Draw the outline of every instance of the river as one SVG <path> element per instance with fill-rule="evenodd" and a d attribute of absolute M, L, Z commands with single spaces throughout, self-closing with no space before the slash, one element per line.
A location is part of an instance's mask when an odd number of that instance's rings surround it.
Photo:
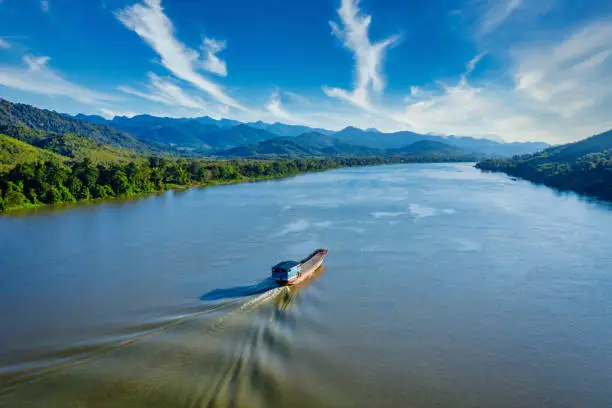
<path fill-rule="evenodd" d="M 612 207 L 498 174 L 481 173 L 467 164 L 413 164 L 337 170 L 280 180 L 188 190 L 139 199 L 8 214 L 0 217 L 0 407 L 443 407 L 569 407 L 610 408 L 612 399 Z M 300 259 L 319 246 L 330 249 L 325 266 L 311 281 L 292 289 L 275 287 L 266 279 L 271 265 L 281 260 Z"/>

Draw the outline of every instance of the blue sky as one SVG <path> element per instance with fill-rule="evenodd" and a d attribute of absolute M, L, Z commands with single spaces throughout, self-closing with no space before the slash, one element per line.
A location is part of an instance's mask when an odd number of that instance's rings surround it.
<path fill-rule="evenodd" d="M 108 116 L 148 113 L 160 116 L 202 116 L 227 117 L 245 121 L 285 122 L 338 129 L 348 125 L 390 131 L 408 129 L 416 132 L 481 136 L 498 135 L 509 141 L 541 140 L 556 143 L 574 140 L 612 128 L 612 2 L 608 0 L 307 0 L 197 0 L 0 0 L 0 97 L 68 113 L 88 113 Z"/>

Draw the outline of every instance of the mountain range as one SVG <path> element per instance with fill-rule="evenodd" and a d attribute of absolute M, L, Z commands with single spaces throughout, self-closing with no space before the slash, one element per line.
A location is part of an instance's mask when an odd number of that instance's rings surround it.
<path fill-rule="evenodd" d="M 459 148 L 442 142 L 426 140 L 419 140 L 398 148 L 392 148 L 386 149 L 363 146 L 346 143 L 334 135 L 326 135 L 316 132 L 311 132 L 292 137 L 280 137 L 233 148 L 224 151 L 216 152 L 219 157 L 260 157 L 281 156 L 296 157 L 294 156 L 326 157 L 349 156 L 355 157 L 364 156 L 397 156 L 428 159 L 445 158 L 453 158 L 458 161 L 477 160 L 484 157 L 484 155 Z"/>
<path fill-rule="evenodd" d="M 279 123 L 269 124 L 262 122 L 244 123 L 228 119 L 216 119 L 209 117 L 183 118 L 172 118 L 141 115 L 131 117 L 117 116 L 111 120 L 95 115 L 80 115 L 73 116 L 0 99 L 0 132 L 23 142 L 71 158 L 89 156 L 97 151 L 101 157 L 113 157 L 124 160 L 140 155 L 157 155 L 191 157 L 309 156 L 313 157 L 340 156 L 406 155 L 436 157 L 506 157 L 540 151 L 548 147 L 546 143 L 502 143 L 497 141 L 467 137 L 428 135 L 407 131 L 384 133 L 374 129 L 365 130 L 349 127 L 336 132 L 329 130 Z"/>
<path fill-rule="evenodd" d="M 213 153 L 282 137 L 295 137 L 313 132 L 325 136 L 332 136 L 344 144 L 382 150 L 399 148 L 423 140 L 443 143 L 483 155 L 503 157 L 538 152 L 550 146 L 546 143 L 538 142 L 523 142 L 505 143 L 501 139 L 495 140 L 457 136 L 443 136 L 417 133 L 409 131 L 386 133 L 373 129 L 364 130 L 353 127 L 347 127 L 338 131 L 279 123 L 269 124 L 262 122 L 243 123 L 226 119 L 218 120 L 210 117 L 188 118 L 167 118 L 141 115 L 130 118 L 118 117 L 108 120 L 98 116 L 81 115 L 74 117 L 87 122 L 106 125 L 124 131 L 142 140 Z M 258 147 L 267 149 L 280 144 L 280 140 Z"/>

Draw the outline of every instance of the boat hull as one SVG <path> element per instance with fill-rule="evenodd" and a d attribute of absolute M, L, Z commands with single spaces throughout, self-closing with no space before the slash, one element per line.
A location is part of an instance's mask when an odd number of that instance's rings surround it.
<path fill-rule="evenodd" d="M 296 285 L 306 280 L 312 276 L 322 265 L 327 255 L 327 250 L 322 249 L 314 251 L 311 255 L 300 262 L 300 272 L 294 277 L 288 280 L 278 280 L 276 281 L 279 285 L 284 286 L 291 286 Z"/>

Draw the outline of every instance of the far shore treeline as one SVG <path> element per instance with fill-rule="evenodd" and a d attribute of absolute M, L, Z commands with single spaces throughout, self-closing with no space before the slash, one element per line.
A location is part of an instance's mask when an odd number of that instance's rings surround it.
<path fill-rule="evenodd" d="M 475 166 L 483 171 L 503 172 L 509 175 L 522 178 L 532 182 L 542 184 L 561 190 L 572 191 L 606 200 L 612 201 L 612 130 L 574 143 L 551 147 L 539 153 L 516 156 L 504 159 L 500 158 L 490 158 L 480 162 Z"/>
<path fill-rule="evenodd" d="M 96 164 L 89 157 L 66 166 L 55 160 L 16 164 L 10 171 L 0 175 L 0 211 L 44 205 L 133 196 L 164 191 L 173 188 L 203 186 L 244 181 L 277 178 L 344 167 L 375 165 L 405 162 L 402 158 L 373 157 L 314 159 L 303 158 L 270 160 L 234 160 L 230 161 L 173 159 L 152 157 L 147 160 L 137 161 L 126 164 Z"/>

